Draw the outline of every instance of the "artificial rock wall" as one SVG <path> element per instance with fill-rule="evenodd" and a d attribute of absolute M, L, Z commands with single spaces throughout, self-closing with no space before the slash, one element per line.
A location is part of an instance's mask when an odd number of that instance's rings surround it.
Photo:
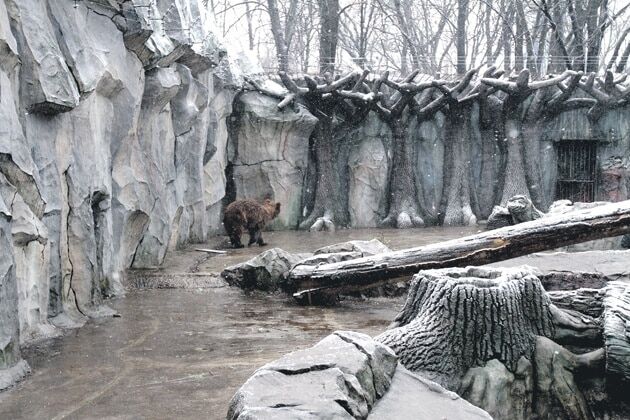
<path fill-rule="evenodd" d="M 218 223 L 217 206 L 224 194 L 224 151 L 227 140 L 226 117 L 231 112 L 232 80 L 222 47 L 212 33 L 202 1 L 44 0 L 0 0 L 0 390 L 25 373 L 28 367 L 20 358 L 19 346 L 57 334 L 60 327 L 80 325 L 86 318 L 111 314 L 102 298 L 122 293 L 121 278 L 129 267 L 145 268 L 160 265 L 168 249 L 189 242 L 205 241 L 210 226 Z"/>
<path fill-rule="evenodd" d="M 316 189 L 315 164 L 312 158 L 313 136 L 316 120 L 301 106 L 278 111 L 275 105 L 280 101 L 255 91 L 236 96 L 227 150 L 228 173 L 235 181 L 227 186 L 228 201 L 238 198 L 271 198 L 282 202 L 285 210 L 273 228 L 293 229 L 307 214 Z M 630 106 L 607 111 L 595 123 L 588 118 L 587 109 L 567 111 L 554 118 L 523 124 L 522 132 L 525 162 L 537 162 L 540 167 L 540 208 L 545 211 L 557 197 L 557 143 L 563 140 L 589 140 L 597 143 L 597 176 L 596 201 L 621 201 L 630 198 Z M 349 216 L 349 227 L 377 227 L 387 213 L 388 183 L 392 152 L 392 135 L 388 126 L 372 111 L 358 127 L 334 133 L 337 140 L 336 167 L 341 174 L 344 204 Z M 485 128 L 480 122 L 479 110 L 476 104 L 470 107 L 466 130 L 474 213 L 477 220 L 486 220 L 495 205 L 500 205 L 506 158 L 506 133 L 493 127 Z M 435 223 L 444 209 L 440 208 L 443 192 L 445 168 L 445 145 L 448 120 L 439 111 L 433 119 L 418 124 L 412 116 L 406 140 L 411 144 L 416 182 L 417 201 L 426 214 L 428 223 Z"/>

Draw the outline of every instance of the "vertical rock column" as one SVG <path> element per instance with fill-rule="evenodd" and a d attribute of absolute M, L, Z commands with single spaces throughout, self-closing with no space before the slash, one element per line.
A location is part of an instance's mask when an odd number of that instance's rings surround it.
<path fill-rule="evenodd" d="M 7 207 L 4 199 L 0 194 L 0 247 L 1 251 L 0 256 L 0 383 L 0 391 L 10 386 L 28 373 L 29 368 L 27 363 L 20 358 L 19 343 L 18 301 L 16 273 L 12 248 L 11 225 L 12 214 Z"/>

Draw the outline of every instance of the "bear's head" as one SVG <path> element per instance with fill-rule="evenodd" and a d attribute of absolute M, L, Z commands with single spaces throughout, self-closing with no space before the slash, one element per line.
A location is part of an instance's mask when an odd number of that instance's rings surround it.
<path fill-rule="evenodd" d="M 273 219 L 277 217 L 280 212 L 281 208 L 281 204 L 279 202 L 277 203 L 272 202 L 270 199 L 266 199 L 263 204 L 271 219 Z"/>

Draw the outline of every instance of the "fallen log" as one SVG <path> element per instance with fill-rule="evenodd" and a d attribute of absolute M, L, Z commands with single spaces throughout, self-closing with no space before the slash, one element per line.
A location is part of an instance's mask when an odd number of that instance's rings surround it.
<path fill-rule="evenodd" d="M 348 261 L 316 266 L 296 265 L 288 275 L 296 291 L 293 296 L 300 301 L 306 298 L 310 301 L 312 296 L 327 299 L 340 293 L 357 291 L 399 281 L 406 277 L 409 281 L 412 275 L 421 270 L 451 267 L 464 267 L 470 265 L 482 265 L 573 244 L 630 233 L 630 200 L 608 204 L 567 214 L 551 215 L 539 219 L 462 238 L 415 248 L 379 254 Z"/>
<path fill-rule="evenodd" d="M 607 359 L 606 364 L 606 372 L 613 375 L 617 379 L 624 381 L 627 386 L 630 381 L 630 285 L 624 282 L 614 282 L 608 287 L 604 303 L 603 321 L 604 325 L 604 336 Z"/>

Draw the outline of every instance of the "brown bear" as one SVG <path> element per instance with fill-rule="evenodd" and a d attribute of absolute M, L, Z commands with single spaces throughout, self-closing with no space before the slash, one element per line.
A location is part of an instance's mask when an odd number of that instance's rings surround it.
<path fill-rule="evenodd" d="M 248 232 L 250 237 L 248 247 L 255 243 L 261 246 L 266 245 L 262 237 L 262 230 L 267 223 L 278 215 L 280 211 L 280 203 L 273 203 L 271 200 L 267 199 L 261 204 L 255 200 L 247 199 L 233 201 L 225 210 L 223 222 L 226 231 L 234 248 L 243 248 L 244 246 L 241 242 L 241 236 L 245 228 Z"/>

